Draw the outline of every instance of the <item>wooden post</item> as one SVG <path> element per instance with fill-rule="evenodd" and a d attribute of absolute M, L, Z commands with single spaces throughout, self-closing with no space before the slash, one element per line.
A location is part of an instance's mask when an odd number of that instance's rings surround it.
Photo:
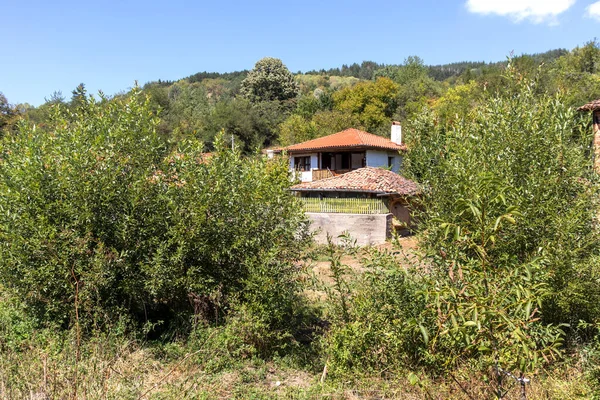
<path fill-rule="evenodd" d="M 594 142 L 593 140 L 594 148 L 594 165 L 596 172 L 600 173 L 600 109 L 593 110 L 593 122 Z"/>

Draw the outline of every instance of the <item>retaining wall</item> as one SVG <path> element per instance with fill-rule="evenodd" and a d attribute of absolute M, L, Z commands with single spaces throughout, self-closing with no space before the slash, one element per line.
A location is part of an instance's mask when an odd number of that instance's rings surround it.
<path fill-rule="evenodd" d="M 392 218 L 392 214 L 356 214 L 334 213 L 305 213 L 311 219 L 311 231 L 316 232 L 315 241 L 322 244 L 327 244 L 327 234 L 330 235 L 335 243 L 340 243 L 338 236 L 348 231 L 351 237 L 356 240 L 356 244 L 361 246 L 379 244 L 385 243 L 386 239 L 391 238 Z"/>

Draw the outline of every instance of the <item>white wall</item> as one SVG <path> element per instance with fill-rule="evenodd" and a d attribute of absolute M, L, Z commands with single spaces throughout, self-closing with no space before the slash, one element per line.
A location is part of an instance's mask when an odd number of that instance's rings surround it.
<path fill-rule="evenodd" d="M 299 175 L 299 179 L 300 178 L 302 182 L 308 182 L 312 181 L 312 169 L 318 169 L 318 154 L 311 154 L 307 153 L 305 154 L 294 154 L 289 157 L 289 169 L 292 174 L 295 170 L 295 166 L 294 163 L 295 157 L 302 157 L 311 156 L 311 171 L 302 171 Z"/>
<path fill-rule="evenodd" d="M 402 156 L 397 152 L 387 152 L 383 151 L 367 150 L 366 155 L 366 166 L 373 167 L 379 167 L 388 168 L 388 157 L 394 157 L 394 162 L 392 166 L 392 171 L 398 173 L 400 170 L 402 162 Z"/>
<path fill-rule="evenodd" d="M 400 154 L 396 153 L 390 153 L 389 157 L 390 156 L 393 156 L 394 158 L 394 162 L 392 166 L 392 171 L 396 172 L 397 174 L 400 170 L 402 165 L 402 157 Z"/>
<path fill-rule="evenodd" d="M 366 166 L 371 167 L 388 167 L 388 153 L 384 151 L 368 150 L 366 152 Z"/>
<path fill-rule="evenodd" d="M 366 150 L 366 166 L 373 167 L 379 167 L 388 168 L 388 157 L 394 157 L 394 163 L 392 166 L 392 171 L 398 173 L 400 170 L 402 162 L 402 156 L 397 152 L 391 152 L 372 150 Z M 294 161 L 294 157 L 302 157 L 311 156 L 311 169 L 318 169 L 318 153 L 306 153 L 304 154 L 295 154 L 290 156 L 289 161 L 289 168 L 291 172 L 295 172 Z M 362 164 L 362 158 L 352 153 L 351 161 L 353 169 L 359 168 Z M 312 174 L 310 171 L 306 171 L 300 175 L 302 182 L 308 182 L 312 181 Z M 335 160 L 335 165 L 332 165 L 332 170 L 339 169 L 335 167 L 341 166 L 341 155 L 338 160 Z"/>

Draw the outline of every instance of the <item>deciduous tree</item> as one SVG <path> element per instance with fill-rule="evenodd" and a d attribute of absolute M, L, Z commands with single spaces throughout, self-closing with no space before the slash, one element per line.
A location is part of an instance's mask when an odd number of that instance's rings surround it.
<path fill-rule="evenodd" d="M 242 82 L 241 89 L 241 94 L 253 102 L 270 101 L 284 101 L 293 99 L 299 94 L 299 87 L 294 78 L 294 77 L 280 59 L 268 57 L 265 57 L 257 62 L 254 68 L 249 72 L 247 76 Z"/>

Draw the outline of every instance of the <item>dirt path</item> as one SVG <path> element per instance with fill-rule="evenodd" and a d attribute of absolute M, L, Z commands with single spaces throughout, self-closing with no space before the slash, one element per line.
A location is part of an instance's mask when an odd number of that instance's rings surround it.
<path fill-rule="evenodd" d="M 414 236 L 399 238 L 399 246 L 389 242 L 374 247 L 379 250 L 389 252 L 396 256 L 399 265 L 406 266 L 413 265 L 417 258 L 418 242 Z M 322 254 L 314 259 L 309 259 L 305 261 L 303 267 L 306 268 L 308 275 L 312 275 L 321 282 L 329 285 L 334 283 L 331 270 L 331 264 L 326 255 Z M 364 248 L 358 250 L 355 254 L 347 254 L 343 255 L 340 261 L 355 273 L 362 273 L 365 269 L 362 264 L 361 260 L 367 255 L 368 249 Z M 305 290 L 308 297 L 318 301 L 325 299 L 325 292 L 318 290 Z"/>

